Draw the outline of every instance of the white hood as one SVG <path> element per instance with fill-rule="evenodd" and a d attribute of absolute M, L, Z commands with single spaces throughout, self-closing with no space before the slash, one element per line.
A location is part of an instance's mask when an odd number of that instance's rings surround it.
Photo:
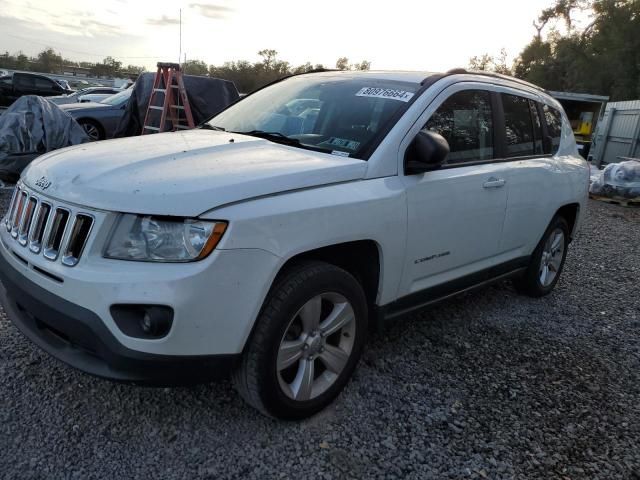
<path fill-rule="evenodd" d="M 281 145 L 253 137 L 208 130 L 198 129 L 184 132 L 157 134 L 78 145 L 46 154 L 34 161 L 23 173 L 22 180 L 36 192 L 42 189 L 35 184 L 43 177 L 51 184 L 44 193 L 60 200 L 98 209 L 131 213 L 196 216 L 221 205 L 266 195 L 334 183 L 356 180 L 364 177 L 367 165 L 364 161 Z"/>

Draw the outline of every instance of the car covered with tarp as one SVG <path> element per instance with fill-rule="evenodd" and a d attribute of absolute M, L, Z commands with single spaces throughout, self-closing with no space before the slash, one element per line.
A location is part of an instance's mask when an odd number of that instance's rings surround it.
<path fill-rule="evenodd" d="M 196 125 L 207 120 L 224 109 L 231 104 L 236 102 L 240 97 L 238 92 L 233 82 L 216 78 L 186 75 L 183 78 L 193 118 Z M 132 136 L 141 134 L 143 124 L 153 87 L 155 73 L 144 73 L 138 77 L 129 101 L 126 106 L 124 113 L 114 134 L 114 138 Z"/>
<path fill-rule="evenodd" d="M 29 95 L 16 100 L 0 117 L 0 179 L 7 181 L 15 181 L 26 166 L 39 155 L 57 149 L 90 141 L 83 129 L 71 116 L 52 103 L 42 97 Z"/>

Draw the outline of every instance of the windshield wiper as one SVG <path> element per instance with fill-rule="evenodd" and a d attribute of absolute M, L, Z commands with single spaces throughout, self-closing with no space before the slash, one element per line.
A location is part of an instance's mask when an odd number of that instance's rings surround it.
<path fill-rule="evenodd" d="M 279 132 L 269 132 L 261 130 L 251 130 L 253 131 L 241 132 L 229 132 L 232 133 L 253 136 L 266 139 L 278 143 L 294 146 L 302 146 L 300 140 L 291 138 Z"/>
<path fill-rule="evenodd" d="M 222 131 L 226 131 L 226 129 L 222 127 L 211 125 L 207 123 L 205 123 L 201 125 L 200 128 L 209 130 Z"/>
<path fill-rule="evenodd" d="M 289 137 L 279 132 L 269 132 L 261 130 L 253 130 L 244 132 L 230 131 L 230 133 L 252 136 L 265 139 L 277 143 L 289 146 L 293 146 L 299 148 L 326 153 L 331 151 L 330 149 L 303 143 L 298 139 Z"/>

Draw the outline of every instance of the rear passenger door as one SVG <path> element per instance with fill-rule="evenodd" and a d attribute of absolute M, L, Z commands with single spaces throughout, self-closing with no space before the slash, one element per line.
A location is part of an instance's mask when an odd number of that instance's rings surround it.
<path fill-rule="evenodd" d="M 553 213 L 555 197 L 554 186 L 558 170 L 553 154 L 557 150 L 559 142 L 559 133 L 545 122 L 545 115 L 551 122 L 554 115 L 549 106 L 544 106 L 529 94 L 515 90 L 500 92 L 500 100 L 504 114 L 504 124 L 501 128 L 505 144 L 505 159 L 510 167 L 510 175 L 507 210 L 500 249 L 514 258 L 527 256 L 532 252 L 545 230 Z"/>
<path fill-rule="evenodd" d="M 404 274 L 399 296 L 406 296 L 489 268 L 501 262 L 500 244 L 507 203 L 508 166 L 494 160 L 501 155 L 495 144 L 497 139 L 495 128 L 499 114 L 494 95 L 482 84 L 465 83 L 451 86 L 434 99 L 418 122 L 422 128 L 440 133 L 450 144 L 450 153 L 441 169 L 420 174 L 404 176 L 408 205 L 407 247 Z M 403 141 L 404 146 L 416 135 L 411 131 Z"/>

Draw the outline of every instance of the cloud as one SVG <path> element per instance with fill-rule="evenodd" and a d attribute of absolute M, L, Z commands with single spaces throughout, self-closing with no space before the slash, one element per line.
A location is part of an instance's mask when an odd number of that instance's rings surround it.
<path fill-rule="evenodd" d="M 118 35 L 122 32 L 118 26 L 106 24 L 101 22 L 90 20 L 80 20 L 77 22 L 50 22 L 49 27 L 56 27 L 64 33 L 71 35 L 98 36 L 104 35 L 109 36 L 114 36 Z"/>
<path fill-rule="evenodd" d="M 216 19 L 223 19 L 227 17 L 230 13 L 234 11 L 232 8 L 223 5 L 219 5 L 204 3 L 190 3 L 189 7 L 199 10 L 202 15 L 209 18 Z"/>
<path fill-rule="evenodd" d="M 145 23 L 149 25 L 156 26 L 161 26 L 178 25 L 180 22 L 178 18 L 171 18 L 165 15 L 164 15 L 159 18 L 153 18 L 147 19 Z"/>

